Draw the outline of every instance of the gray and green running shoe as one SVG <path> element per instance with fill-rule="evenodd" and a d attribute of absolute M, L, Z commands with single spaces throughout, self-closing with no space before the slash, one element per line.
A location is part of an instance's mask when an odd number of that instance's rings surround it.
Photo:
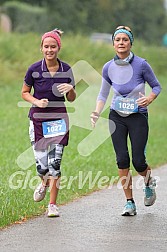
<path fill-rule="evenodd" d="M 145 186 L 144 191 L 145 195 L 144 200 L 144 205 L 147 206 L 151 206 L 155 203 L 156 197 L 155 186 L 156 188 L 156 182 L 155 178 L 150 178 L 149 183 L 149 185 L 147 186 Z"/>

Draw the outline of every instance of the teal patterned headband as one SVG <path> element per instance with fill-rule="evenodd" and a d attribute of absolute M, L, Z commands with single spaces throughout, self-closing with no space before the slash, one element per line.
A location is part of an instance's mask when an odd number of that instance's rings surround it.
<path fill-rule="evenodd" d="M 113 35 L 113 41 L 115 37 L 115 36 L 120 33 L 124 33 L 127 34 L 131 42 L 131 44 L 132 44 L 134 40 L 133 35 L 131 32 L 125 29 L 119 29 L 115 31 Z"/>

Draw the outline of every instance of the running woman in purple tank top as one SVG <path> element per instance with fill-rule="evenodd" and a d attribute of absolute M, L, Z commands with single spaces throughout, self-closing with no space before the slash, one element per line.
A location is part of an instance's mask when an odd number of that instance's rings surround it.
<path fill-rule="evenodd" d="M 50 201 L 48 207 L 48 217 L 54 217 L 59 216 L 58 209 L 56 203 L 61 175 L 61 171 L 60 167 L 63 154 L 64 146 L 68 145 L 69 133 L 69 122 L 65 104 L 65 99 L 71 102 L 75 100 L 76 96 L 73 73 L 70 66 L 66 63 L 58 59 L 58 54 L 61 48 L 61 39 L 62 31 L 55 29 L 55 30 L 47 32 L 42 36 L 41 43 L 41 51 L 44 57 L 43 59 L 31 65 L 26 72 L 22 89 L 22 98 L 32 104 L 29 113 L 30 122 L 29 133 L 31 142 L 33 149 L 36 162 L 36 166 L 37 172 L 41 179 L 41 182 L 34 192 L 34 201 L 38 202 L 44 199 L 48 187 L 50 187 Z M 30 93 L 33 89 L 33 94 Z"/>
<path fill-rule="evenodd" d="M 151 175 L 151 169 L 146 160 L 145 150 L 148 138 L 148 115 L 147 108 L 155 99 L 159 94 L 161 90 L 161 86 L 154 73 L 150 65 L 144 59 L 134 55 L 131 49 L 134 39 L 133 34 L 130 28 L 126 26 L 118 26 L 113 34 L 113 45 L 116 52 L 116 56 L 104 65 L 102 76 L 102 85 L 98 96 L 95 110 L 91 115 L 92 126 L 94 127 L 103 109 L 111 88 L 112 86 L 114 94 L 111 103 L 109 117 L 109 127 L 113 145 L 115 151 L 117 164 L 120 178 L 127 202 L 126 203 L 122 213 L 123 216 L 136 215 L 136 207 L 133 196 L 132 187 L 132 179 L 130 171 L 130 158 L 127 141 L 129 136 L 132 152 L 132 162 L 135 169 L 144 179 L 145 188 L 144 189 L 145 194 L 144 201 L 145 206 L 150 206 L 154 204 L 156 199 L 156 195 L 155 191 L 156 181 Z M 150 85 L 151 91 L 147 96 L 145 91 L 146 84 Z"/>

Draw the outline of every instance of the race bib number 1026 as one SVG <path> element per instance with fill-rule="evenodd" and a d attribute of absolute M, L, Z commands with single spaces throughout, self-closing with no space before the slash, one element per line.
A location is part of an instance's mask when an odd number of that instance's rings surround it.
<path fill-rule="evenodd" d="M 136 99 L 132 98 L 117 97 L 115 101 L 115 110 L 122 112 L 120 113 L 129 114 L 138 112 L 138 106 L 136 102 Z"/>

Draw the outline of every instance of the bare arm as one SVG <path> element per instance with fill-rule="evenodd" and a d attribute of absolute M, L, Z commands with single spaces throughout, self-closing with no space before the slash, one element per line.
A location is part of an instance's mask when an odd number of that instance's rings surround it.
<path fill-rule="evenodd" d="M 105 102 L 101 100 L 98 100 L 96 104 L 96 108 L 95 111 L 92 112 L 90 118 L 91 116 L 91 123 L 93 128 L 94 128 L 97 121 L 99 117 L 101 112 L 102 112 L 103 108 L 104 108 Z"/>
<path fill-rule="evenodd" d="M 31 94 L 31 87 L 27 86 L 24 82 L 21 92 L 21 95 L 24 100 L 38 107 L 43 108 L 47 107 L 48 103 L 48 99 L 44 99 L 46 98 L 40 100 L 36 98 L 34 98 Z"/>
<path fill-rule="evenodd" d="M 61 84 L 57 86 L 59 92 L 64 95 L 65 93 L 67 98 L 67 99 L 69 102 L 73 102 L 74 101 L 76 97 L 76 93 L 75 90 L 72 85 L 65 83 Z"/>
<path fill-rule="evenodd" d="M 145 96 L 145 95 L 141 93 L 139 94 L 140 96 L 140 98 L 136 101 L 139 106 L 145 107 L 149 105 L 151 103 L 152 103 L 153 100 L 156 99 L 157 95 L 152 92 L 147 96 Z"/>
<path fill-rule="evenodd" d="M 76 93 L 74 88 L 72 88 L 67 94 L 66 96 L 68 101 L 71 102 L 73 102 L 76 98 Z"/>

